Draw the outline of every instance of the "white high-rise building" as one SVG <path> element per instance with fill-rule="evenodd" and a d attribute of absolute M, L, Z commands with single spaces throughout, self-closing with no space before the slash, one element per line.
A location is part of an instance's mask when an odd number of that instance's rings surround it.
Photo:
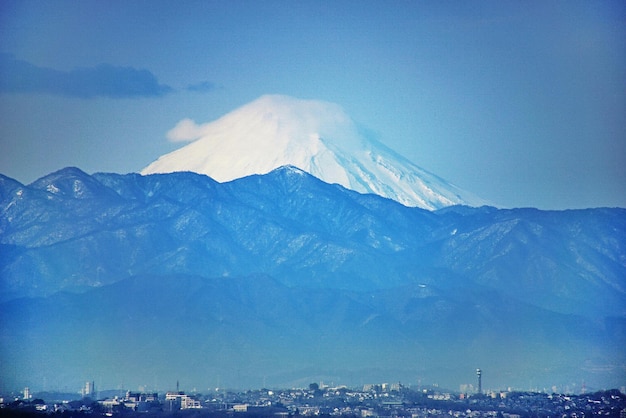
<path fill-rule="evenodd" d="M 92 396 L 93 396 L 95 391 L 94 389 L 95 385 L 93 381 L 87 381 L 82 391 L 82 393 L 83 397 Z"/>

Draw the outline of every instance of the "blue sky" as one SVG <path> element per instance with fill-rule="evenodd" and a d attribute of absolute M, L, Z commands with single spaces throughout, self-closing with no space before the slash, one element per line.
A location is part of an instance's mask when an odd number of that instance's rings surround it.
<path fill-rule="evenodd" d="M 69 164 L 87 171 L 136 172 L 161 155 L 185 144 L 168 142 L 165 134 L 184 117 L 206 123 L 264 94 L 274 93 L 335 102 L 382 141 L 420 166 L 502 207 L 530 206 L 551 209 L 626 205 L 626 3 L 619 1 L 184 1 L 4 1 L 0 8 L 0 172 L 26 183 Z"/>

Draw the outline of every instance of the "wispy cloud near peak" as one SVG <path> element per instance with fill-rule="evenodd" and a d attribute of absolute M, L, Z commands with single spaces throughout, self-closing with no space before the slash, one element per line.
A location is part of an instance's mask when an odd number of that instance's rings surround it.
<path fill-rule="evenodd" d="M 178 124 L 167 133 L 167 137 L 169 141 L 174 142 L 190 142 L 194 141 L 198 139 L 204 134 L 205 128 L 208 124 L 198 125 L 192 120 L 187 118 L 178 122 Z"/>
<path fill-rule="evenodd" d="M 26 61 L 16 59 L 12 54 L 0 54 L 0 93 L 39 93 L 86 99 L 100 97 L 120 98 L 159 97 L 174 91 L 169 85 L 160 84 L 154 74 L 147 70 L 103 64 L 93 67 L 86 67 L 76 68 L 70 71 L 62 71 L 44 67 L 40 67 Z"/>

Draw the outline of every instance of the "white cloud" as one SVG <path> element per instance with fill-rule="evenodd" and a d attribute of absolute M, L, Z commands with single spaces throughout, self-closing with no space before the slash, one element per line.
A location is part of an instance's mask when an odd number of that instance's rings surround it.
<path fill-rule="evenodd" d="M 192 120 L 187 118 L 178 122 L 176 126 L 169 131 L 168 131 L 166 135 L 168 140 L 172 142 L 189 142 L 194 141 L 200 138 L 203 134 L 204 129 L 206 124 L 202 125 L 197 124 Z"/>

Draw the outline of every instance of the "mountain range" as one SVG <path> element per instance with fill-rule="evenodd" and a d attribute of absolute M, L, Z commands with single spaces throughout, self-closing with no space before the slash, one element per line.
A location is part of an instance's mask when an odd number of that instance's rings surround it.
<path fill-rule="evenodd" d="M 199 125 L 188 119 L 181 121 L 168 135 L 175 140 L 194 140 L 189 144 L 163 156 L 142 170 L 142 174 L 164 173 L 189 171 L 207 175 L 221 183 L 255 174 L 265 174 L 279 167 L 289 165 L 296 167 L 328 183 L 335 183 L 362 193 L 372 193 L 395 200 L 408 206 L 414 206 L 432 210 L 456 204 L 479 206 L 485 204 L 483 200 L 416 165 L 367 134 L 337 104 L 316 100 L 304 100 L 282 95 L 265 95 L 207 124 Z"/>
<path fill-rule="evenodd" d="M 614 208 L 558 211 L 452 206 L 433 211 L 403 205 L 381 196 L 360 193 L 321 180 L 294 166 L 284 166 L 266 173 L 223 182 L 190 171 L 148 175 L 100 173 L 89 175 L 76 168 L 66 168 L 26 185 L 0 175 L 0 338 L 2 386 L 63 387 L 95 379 L 101 387 L 173 389 L 173 381 L 202 390 L 212 387 L 306 386 L 314 380 L 352 385 L 398 379 L 407 384 L 435 383 L 452 388 L 474 382 L 476 367 L 483 369 L 483 388 L 543 388 L 575 384 L 598 388 L 621 387 L 626 379 L 626 209 Z"/>

